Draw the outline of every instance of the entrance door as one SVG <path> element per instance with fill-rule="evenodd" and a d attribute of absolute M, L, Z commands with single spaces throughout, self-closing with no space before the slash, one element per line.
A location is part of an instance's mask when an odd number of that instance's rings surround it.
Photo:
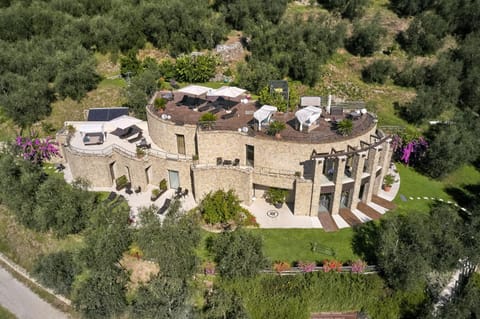
<path fill-rule="evenodd" d="M 329 212 L 331 208 L 331 204 L 332 194 L 330 193 L 325 193 L 320 195 L 319 205 L 318 210 L 319 213 L 329 213 Z"/>
<path fill-rule="evenodd" d="M 349 204 L 349 194 L 351 194 L 347 191 L 345 191 L 341 193 L 340 207 L 343 208 L 348 208 Z"/>
<path fill-rule="evenodd" d="M 176 189 L 180 186 L 179 177 L 179 173 L 178 171 L 168 170 L 169 178 L 170 188 L 175 189 Z"/>

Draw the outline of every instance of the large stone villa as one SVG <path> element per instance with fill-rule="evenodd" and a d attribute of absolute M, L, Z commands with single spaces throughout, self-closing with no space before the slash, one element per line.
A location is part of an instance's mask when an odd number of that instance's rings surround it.
<path fill-rule="evenodd" d="M 198 203 L 206 193 L 219 189 L 233 189 L 246 206 L 251 205 L 255 199 L 262 198 L 266 190 L 272 187 L 288 190 L 287 204 L 294 216 L 308 216 L 318 218 L 324 228 L 335 228 L 335 217 L 341 216 L 350 225 L 360 221 L 351 211 L 361 209 L 367 216 L 370 208 L 367 204 L 378 199 L 384 175 L 389 171 L 392 152 L 391 139 L 378 128 L 375 115 L 369 113 L 361 103 L 339 103 L 330 98 L 302 97 L 300 106 L 296 112 L 278 112 L 276 107 L 266 105 L 261 106 L 246 95 L 244 90 L 229 87 L 213 90 L 200 86 L 192 85 L 168 94 L 169 99 L 164 110 L 154 107 L 154 99 L 165 96 L 165 92 L 157 92 L 146 107 L 147 122 L 125 115 L 101 120 L 78 122 L 67 122 L 65 128 L 56 136 L 61 144 L 65 162 L 74 178 L 83 177 L 96 187 L 111 187 L 119 176 L 125 175 L 134 189 L 146 190 L 148 185 L 157 185 L 164 178 L 172 189 L 188 189 L 189 194 Z M 348 136 L 340 135 L 335 124 L 345 118 L 352 118 L 353 128 Z M 268 126 L 275 120 L 286 123 L 286 128 L 277 136 L 267 135 Z M 200 122 L 200 117 L 207 112 L 216 113 L 217 120 L 213 122 Z"/>

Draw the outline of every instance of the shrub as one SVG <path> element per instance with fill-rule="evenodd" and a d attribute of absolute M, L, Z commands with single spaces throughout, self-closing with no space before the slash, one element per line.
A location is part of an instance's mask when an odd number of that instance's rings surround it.
<path fill-rule="evenodd" d="M 385 35 L 385 30 L 379 26 L 376 22 L 372 22 L 366 25 L 359 23 L 355 24 L 355 29 L 351 37 L 347 40 L 346 47 L 349 52 L 355 55 L 364 56 L 370 56 L 380 49 L 380 42 L 381 38 Z"/>
<path fill-rule="evenodd" d="M 240 212 L 242 211 L 242 207 L 240 205 L 240 201 L 234 191 L 230 190 L 226 192 L 222 190 L 218 190 L 215 192 L 211 192 L 206 195 L 202 201 L 200 205 L 200 210 L 202 217 L 206 223 L 210 224 L 225 223 L 232 221 L 238 221 Z"/>
<path fill-rule="evenodd" d="M 278 204 L 284 203 L 288 194 L 288 190 L 272 187 L 267 190 L 267 191 L 265 195 L 267 201 L 273 205 Z"/>
<path fill-rule="evenodd" d="M 298 263 L 298 267 L 305 273 L 312 272 L 315 270 L 316 264 L 315 262 L 308 262 L 301 261 Z"/>
<path fill-rule="evenodd" d="M 280 274 L 280 273 L 291 269 L 291 264 L 285 261 L 278 261 L 274 263 L 273 268 L 276 272 Z"/>
<path fill-rule="evenodd" d="M 366 262 L 365 262 L 361 260 L 356 260 L 358 261 L 354 261 L 351 265 L 352 268 L 351 269 L 352 273 L 362 273 L 364 272 L 367 265 Z"/>
<path fill-rule="evenodd" d="M 390 61 L 386 60 L 377 60 L 362 69 L 362 78 L 364 82 L 371 83 L 375 83 L 384 84 L 391 75 L 395 73 L 395 67 Z"/>
<path fill-rule="evenodd" d="M 154 101 L 154 105 L 157 110 L 165 110 L 167 101 L 165 98 L 156 98 Z"/>
<path fill-rule="evenodd" d="M 58 252 L 47 255 L 42 255 L 35 263 L 33 271 L 33 275 L 43 284 L 57 292 L 65 296 L 69 296 L 74 280 L 75 276 L 80 272 L 80 268 L 75 264 L 73 253 L 65 251 Z"/>
<path fill-rule="evenodd" d="M 159 197 L 161 193 L 160 189 L 159 189 L 156 188 L 152 190 L 152 198 L 157 198 Z"/>
<path fill-rule="evenodd" d="M 286 128 L 286 124 L 282 122 L 275 120 L 269 124 L 269 126 L 267 132 L 270 135 L 275 135 L 279 133 Z"/>
<path fill-rule="evenodd" d="M 116 179 L 116 189 L 119 190 L 120 190 L 126 187 L 128 183 L 128 180 L 126 176 L 124 174 Z"/>
<path fill-rule="evenodd" d="M 325 260 L 323 263 L 323 268 L 324 272 L 340 272 L 342 267 L 342 263 L 336 260 Z"/>
<path fill-rule="evenodd" d="M 353 124 L 352 120 L 348 119 L 344 119 L 338 123 L 337 126 L 337 130 L 341 135 L 348 136 L 353 130 Z"/>
<path fill-rule="evenodd" d="M 168 188 L 166 179 L 162 179 L 159 184 L 159 187 L 161 191 L 166 191 Z"/>
<path fill-rule="evenodd" d="M 136 147 L 136 153 L 137 157 L 141 158 L 141 157 L 145 156 L 146 153 L 145 150 L 139 147 Z"/>
<path fill-rule="evenodd" d="M 201 122 L 213 122 L 217 120 L 216 115 L 212 113 L 208 112 L 203 114 L 202 115 L 199 120 Z"/>

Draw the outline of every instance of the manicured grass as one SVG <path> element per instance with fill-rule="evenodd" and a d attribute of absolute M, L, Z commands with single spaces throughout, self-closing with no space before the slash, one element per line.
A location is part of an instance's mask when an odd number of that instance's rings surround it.
<path fill-rule="evenodd" d="M 326 259 L 337 259 L 343 262 L 358 258 L 352 251 L 350 242 L 353 234 L 351 227 L 337 232 L 328 233 L 319 229 L 252 229 L 251 232 L 261 236 L 263 239 L 265 255 L 272 261 L 287 261 L 291 263 L 297 261 L 322 261 Z M 335 256 L 329 255 L 330 250 L 334 250 Z"/>
<path fill-rule="evenodd" d="M 423 212 L 428 212 L 432 201 L 431 199 L 427 200 L 423 199 L 423 197 L 434 198 L 440 198 L 446 201 L 452 199 L 444 190 L 444 183 L 424 176 L 414 170 L 413 168 L 397 163 L 397 168 L 400 174 L 401 179 L 399 192 L 394 201 L 398 206 L 398 210 L 404 212 L 418 211 Z M 407 202 L 403 202 L 400 198 L 400 194 L 402 194 L 407 198 Z M 413 197 L 414 199 L 410 201 L 409 197 Z M 419 197 L 422 199 L 417 199 Z"/>
<path fill-rule="evenodd" d="M 5 308 L 0 305 L 0 319 L 13 319 L 17 318 L 17 317 Z"/>

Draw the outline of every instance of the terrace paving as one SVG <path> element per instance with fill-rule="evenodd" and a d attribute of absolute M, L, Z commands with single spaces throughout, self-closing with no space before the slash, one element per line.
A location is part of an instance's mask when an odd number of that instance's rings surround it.
<path fill-rule="evenodd" d="M 272 120 L 277 120 L 286 123 L 286 129 L 281 132 L 281 136 L 283 140 L 305 143 L 318 143 L 329 142 L 348 139 L 361 134 L 375 126 L 375 120 L 373 116 L 369 114 L 361 116 L 358 120 L 354 120 L 352 133 L 347 137 L 338 134 L 329 120 L 334 119 L 338 121 L 348 117 L 348 111 L 341 116 L 332 117 L 324 114 L 318 121 L 318 127 L 308 132 L 301 132 L 295 129 L 296 125 L 295 112 L 277 112 L 272 116 Z M 226 119 L 222 119 L 223 115 L 227 114 L 227 110 L 223 109 L 220 112 L 216 113 L 217 119 L 214 125 L 214 129 L 221 130 L 229 130 L 236 131 L 240 128 L 245 127 L 256 128 L 250 131 L 256 136 L 270 138 L 275 138 L 266 134 L 266 128 L 261 131 L 257 131 L 257 123 L 252 114 L 262 106 L 255 101 L 250 101 L 245 104 L 237 100 L 233 99 L 229 102 L 236 102 L 238 104 L 229 109 L 237 108 L 237 112 L 232 118 Z M 180 125 L 188 124 L 195 125 L 199 122 L 201 116 L 209 111 L 198 112 L 197 108 L 192 109 L 185 105 L 176 106 L 182 101 L 183 95 L 176 93 L 173 101 L 169 101 L 163 113 L 171 116 L 170 121 Z M 160 117 L 161 113 L 157 112 L 151 104 L 150 108 L 153 113 Z M 205 100 L 204 104 L 200 102 L 199 107 L 207 103 Z"/>

